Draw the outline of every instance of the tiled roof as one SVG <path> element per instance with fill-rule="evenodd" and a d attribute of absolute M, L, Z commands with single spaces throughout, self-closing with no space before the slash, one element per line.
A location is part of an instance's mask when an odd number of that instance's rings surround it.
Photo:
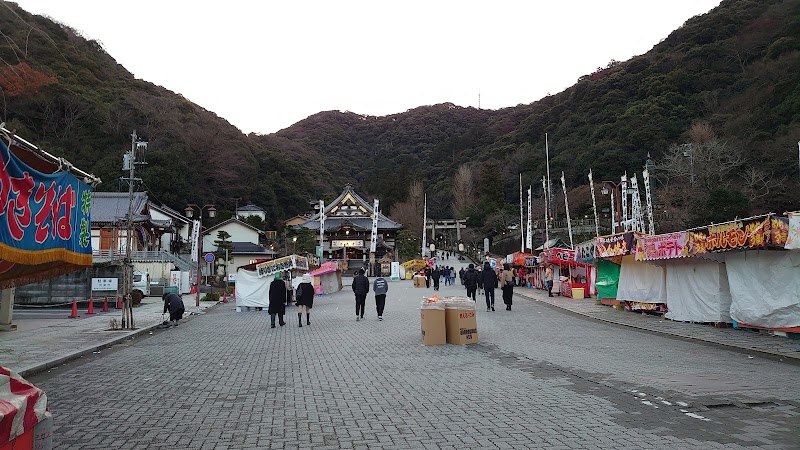
<path fill-rule="evenodd" d="M 93 192 L 92 196 L 91 215 L 91 219 L 92 223 L 117 223 L 127 219 L 129 207 L 129 194 L 118 192 Z M 149 214 L 144 214 L 148 200 L 146 192 L 135 192 L 133 195 L 133 222 L 145 222 L 150 219 Z"/>

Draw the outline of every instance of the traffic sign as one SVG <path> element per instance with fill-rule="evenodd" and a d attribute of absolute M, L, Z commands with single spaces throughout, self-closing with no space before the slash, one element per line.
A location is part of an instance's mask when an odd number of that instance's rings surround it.
<path fill-rule="evenodd" d="M 210 252 L 204 255 L 204 259 L 206 263 L 213 263 L 215 260 L 215 254 Z"/>

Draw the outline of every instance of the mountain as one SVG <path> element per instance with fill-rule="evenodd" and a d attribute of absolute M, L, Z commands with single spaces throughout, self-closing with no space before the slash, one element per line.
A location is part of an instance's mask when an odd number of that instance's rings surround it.
<path fill-rule="evenodd" d="M 380 197 L 384 211 L 406 198 L 411 180 L 423 180 L 432 217 L 451 217 L 451 179 L 461 163 L 472 162 L 478 187 L 470 215 L 482 222 L 491 218 L 503 204 L 517 205 L 519 172 L 538 198 L 546 169 L 544 137 L 548 136 L 550 168 L 554 182 L 565 173 L 573 218 L 590 211 L 586 173 L 592 168 L 596 180 L 618 180 L 622 174 L 640 172 L 649 153 L 654 159 L 658 202 L 673 218 L 672 229 L 752 213 L 796 209 L 800 201 L 797 149 L 800 132 L 800 2 L 784 0 L 726 0 L 708 14 L 693 17 L 646 53 L 624 62 L 614 61 L 580 78 L 573 87 L 530 104 L 496 110 L 483 110 L 446 104 L 422 106 L 397 114 L 379 117 L 334 111 L 320 112 L 274 134 L 244 134 L 223 119 L 172 92 L 132 76 L 94 41 L 86 40 L 69 27 L 26 12 L 7 1 L 0 10 L 0 55 L 5 63 L 0 72 L 6 126 L 32 142 L 103 178 L 102 190 L 118 190 L 122 155 L 129 146 L 132 129 L 149 141 L 148 167 L 140 172 L 145 187 L 158 200 L 180 211 L 187 202 L 212 202 L 231 210 L 236 198 L 263 206 L 272 224 L 307 209 L 309 200 L 335 197 L 346 183 L 352 183 L 361 194 Z"/>

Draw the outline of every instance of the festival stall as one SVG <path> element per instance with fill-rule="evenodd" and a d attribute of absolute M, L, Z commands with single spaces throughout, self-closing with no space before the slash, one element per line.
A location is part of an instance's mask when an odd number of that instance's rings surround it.
<path fill-rule="evenodd" d="M 665 270 L 661 267 L 647 264 L 636 260 L 634 255 L 637 241 L 643 234 L 632 231 L 596 238 L 596 257 L 619 264 L 619 274 L 616 289 L 616 295 L 613 300 L 601 296 L 601 303 L 608 304 L 623 304 L 626 309 L 635 310 L 667 312 Z M 597 276 L 613 283 L 612 272 Z M 598 271 L 610 269 L 613 273 L 613 268 L 604 264 L 598 266 Z M 606 285 L 601 289 L 605 291 Z"/>
<path fill-rule="evenodd" d="M 734 221 L 708 227 L 692 233 L 691 252 L 695 257 L 724 260 L 731 296 L 730 314 L 735 326 L 768 329 L 787 332 L 800 333 L 800 254 L 784 251 L 790 231 L 788 218 L 770 215 Z"/>
<path fill-rule="evenodd" d="M 275 273 L 290 272 L 294 278 L 299 278 L 300 274 L 308 271 L 308 258 L 296 255 L 291 255 L 260 263 L 250 264 L 237 268 L 236 299 L 237 312 L 243 307 L 250 308 L 264 308 L 268 307 L 269 300 L 268 296 L 270 283 L 273 281 Z"/>
<path fill-rule="evenodd" d="M 584 264 L 586 268 L 587 280 L 587 290 L 584 294 L 588 297 L 597 296 L 597 289 L 596 285 L 598 273 L 597 260 L 595 254 L 595 248 L 596 244 L 595 239 L 591 239 L 575 246 L 574 258 L 577 263 Z"/>
<path fill-rule="evenodd" d="M 324 263 L 317 269 L 310 272 L 309 273 L 312 277 L 316 295 L 317 294 L 329 294 L 337 292 L 342 289 L 342 271 L 337 261 L 329 261 Z"/>
<path fill-rule="evenodd" d="M 719 323 L 730 323 L 731 292 L 729 288 L 725 264 L 711 259 L 691 258 L 692 234 L 686 231 L 653 236 L 641 236 L 637 242 L 636 260 L 662 267 L 665 272 L 667 312 L 664 317 L 679 321 Z"/>
<path fill-rule="evenodd" d="M 556 248 L 543 251 L 538 258 L 539 262 L 544 264 L 545 267 L 536 268 L 536 276 L 541 278 L 541 289 L 544 289 L 544 272 L 548 263 L 554 265 L 554 291 L 565 297 L 583 298 L 588 290 L 588 282 L 586 264 L 575 261 L 574 250 L 561 248 Z M 556 289 L 555 282 L 558 282 L 558 289 Z"/>

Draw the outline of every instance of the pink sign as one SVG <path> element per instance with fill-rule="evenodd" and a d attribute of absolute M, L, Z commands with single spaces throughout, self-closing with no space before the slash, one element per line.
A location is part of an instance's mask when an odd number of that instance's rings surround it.
<path fill-rule="evenodd" d="M 690 249 L 688 233 L 684 232 L 677 232 L 668 234 L 653 236 L 640 236 L 638 241 L 636 255 L 636 260 L 656 260 L 680 258 L 690 256 Z"/>

